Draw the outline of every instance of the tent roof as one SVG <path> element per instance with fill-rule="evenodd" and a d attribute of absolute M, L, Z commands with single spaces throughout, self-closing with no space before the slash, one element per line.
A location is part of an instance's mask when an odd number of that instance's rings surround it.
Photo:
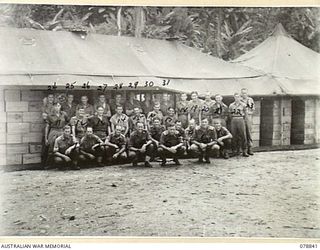
<path fill-rule="evenodd" d="M 320 54 L 306 47 L 289 36 L 281 24 L 278 24 L 275 29 L 272 35 L 259 45 L 250 51 L 234 60 L 234 62 L 256 69 L 276 77 L 294 79 L 310 79 L 319 81 L 320 63 Z"/>
<path fill-rule="evenodd" d="M 79 34 L 71 32 L 60 31 L 56 32 L 30 29 L 0 28 L 0 76 L 32 76 L 51 75 L 60 76 L 60 80 L 65 76 L 88 76 L 148 77 L 157 77 L 187 79 L 228 79 L 257 77 L 261 74 L 254 70 L 241 65 L 235 65 L 205 54 L 176 42 L 172 42 L 161 40 L 124 37 L 102 35 L 89 33 L 83 40 Z"/>

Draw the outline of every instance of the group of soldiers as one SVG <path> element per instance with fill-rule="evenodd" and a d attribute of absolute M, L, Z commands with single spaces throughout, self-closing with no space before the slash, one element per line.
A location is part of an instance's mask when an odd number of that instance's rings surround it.
<path fill-rule="evenodd" d="M 42 113 L 46 125 L 43 140 L 43 150 L 42 154 L 44 166 L 49 167 L 49 161 L 61 168 L 70 166 L 75 169 L 80 169 L 81 164 L 93 164 L 101 165 L 125 162 L 129 159 L 135 167 L 140 162 L 144 162 L 145 167 L 152 167 L 150 162 L 160 160 L 162 167 L 166 165 L 167 159 L 171 159 L 176 165 L 180 165 L 179 158 L 188 156 L 197 157 L 200 162 L 210 163 L 210 157 L 218 157 L 229 158 L 230 152 L 233 156 L 241 154 L 245 157 L 253 155 L 251 134 L 252 116 L 255 106 L 253 99 L 249 97 L 247 89 L 241 89 L 240 93 L 234 93 L 234 101 L 228 106 L 223 103 L 223 96 L 216 94 L 213 101 L 211 94 L 207 93 L 204 100 L 200 99 L 197 92 L 191 92 L 191 100 L 187 100 L 187 94 L 183 93 L 179 95 L 179 101 L 174 105 L 165 92 L 160 101 L 152 99 L 146 95 L 144 101 L 137 100 L 135 94 L 131 92 L 127 101 L 123 102 L 121 94 L 116 94 L 115 98 L 107 102 L 105 95 L 101 94 L 94 105 L 90 104 L 87 96 L 81 96 L 80 103 L 76 104 L 72 93 L 67 94 L 65 103 L 58 102 L 54 95 L 50 94 L 45 98 Z"/>

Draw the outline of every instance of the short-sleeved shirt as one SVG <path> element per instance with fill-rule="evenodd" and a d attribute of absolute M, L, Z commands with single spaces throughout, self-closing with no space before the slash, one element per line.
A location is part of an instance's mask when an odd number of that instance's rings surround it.
<path fill-rule="evenodd" d="M 167 147 L 172 147 L 177 145 L 181 143 L 182 141 L 178 131 L 175 131 L 175 134 L 169 134 L 169 132 L 168 131 L 164 131 L 161 135 L 160 141 L 160 145 L 163 145 Z"/>
<path fill-rule="evenodd" d="M 123 107 L 123 111 L 125 111 L 125 106 L 123 102 L 118 103 L 117 104 L 115 100 L 111 100 L 110 103 L 111 114 L 113 115 L 116 114 L 116 110 L 117 106 L 121 106 Z"/>
<path fill-rule="evenodd" d="M 148 131 L 144 130 L 140 133 L 139 131 L 135 131 L 130 135 L 129 144 L 129 148 L 131 147 L 140 148 L 145 144 L 151 139 L 149 134 Z"/>
<path fill-rule="evenodd" d="M 125 146 L 127 141 L 125 136 L 122 134 L 116 135 L 115 133 L 111 133 L 107 138 L 107 140 L 111 143 L 116 145 L 120 148 L 124 147 Z"/>
<path fill-rule="evenodd" d="M 242 98 L 242 102 L 246 105 L 247 114 L 250 115 L 252 115 L 255 109 L 255 104 L 254 100 L 250 97 L 248 97 L 245 99 Z"/>
<path fill-rule="evenodd" d="M 103 113 L 104 115 L 111 114 L 111 110 L 109 104 L 105 103 L 97 102 L 94 104 L 94 110 L 96 113 L 99 107 L 103 107 L 104 109 L 104 113 Z"/>
<path fill-rule="evenodd" d="M 122 126 L 124 131 L 127 129 L 129 124 L 128 123 L 129 119 L 127 115 L 123 114 L 120 115 L 116 114 L 112 116 L 110 120 L 110 123 L 114 125 L 114 126 L 119 125 L 121 125 Z"/>
<path fill-rule="evenodd" d="M 177 120 L 177 118 L 174 114 L 174 116 L 167 116 L 163 117 L 163 121 L 162 124 L 166 127 L 170 125 L 174 125 Z"/>
<path fill-rule="evenodd" d="M 199 99 L 195 102 L 192 100 L 189 101 L 188 106 L 189 113 L 191 117 L 191 118 L 198 119 L 199 115 L 199 112 L 200 114 L 202 108 L 203 102 L 203 101 Z"/>
<path fill-rule="evenodd" d="M 201 143 L 209 143 L 215 140 L 216 140 L 217 136 L 214 127 L 208 126 L 209 127 L 205 128 L 200 127 L 196 129 L 193 140 L 198 142 Z"/>
<path fill-rule="evenodd" d="M 143 122 L 141 123 L 146 124 L 146 118 L 144 114 L 140 114 L 138 115 L 134 115 L 129 118 L 129 125 L 131 130 L 134 130 L 136 128 L 136 124 L 139 122 Z"/>
<path fill-rule="evenodd" d="M 92 105 L 90 104 L 85 105 L 81 104 L 78 104 L 76 107 L 76 109 L 77 111 L 82 108 L 83 109 L 84 109 L 85 114 L 89 115 L 90 116 L 94 114 L 94 109 Z"/>
<path fill-rule="evenodd" d="M 108 127 L 110 127 L 110 123 L 107 117 L 106 116 L 102 116 L 102 118 L 100 118 L 97 116 L 92 116 L 94 117 L 89 118 L 88 123 L 93 129 L 93 133 L 101 138 L 105 138 L 108 134 Z"/>
<path fill-rule="evenodd" d="M 92 150 L 92 146 L 96 145 L 94 144 L 102 143 L 102 140 L 97 136 L 93 134 L 88 135 L 86 134 L 81 140 L 80 144 L 80 148 L 86 151 L 90 151 Z"/>
<path fill-rule="evenodd" d="M 54 144 L 54 148 L 58 148 L 58 152 L 65 154 L 65 152 L 69 147 L 73 146 L 76 142 L 74 136 L 68 136 L 62 135 L 58 137 L 57 137 Z"/>
<path fill-rule="evenodd" d="M 48 115 L 52 113 L 53 111 L 53 104 L 48 103 L 44 105 L 41 107 L 41 109 L 42 113 L 46 113 Z"/>
<path fill-rule="evenodd" d="M 178 131 L 178 135 L 183 141 L 186 137 L 185 130 L 182 128 L 176 129 L 177 133 Z"/>
<path fill-rule="evenodd" d="M 125 103 L 125 108 L 126 112 L 128 110 L 132 110 L 136 107 L 139 107 L 141 110 L 142 106 L 141 108 L 141 103 L 137 100 L 133 100 L 133 103 L 132 103 L 128 101 Z"/>
<path fill-rule="evenodd" d="M 229 112 L 232 117 L 244 117 L 246 114 L 246 106 L 243 102 L 239 102 L 239 103 L 234 102 L 229 105 Z"/>
<path fill-rule="evenodd" d="M 76 115 L 76 106 L 78 106 L 74 103 L 71 104 L 71 107 L 68 103 L 64 103 L 61 108 L 61 110 L 67 113 L 69 119 L 70 119 L 74 116 Z"/>
<path fill-rule="evenodd" d="M 188 101 L 179 101 L 176 106 L 176 108 L 178 116 L 184 115 L 188 115 L 189 109 L 189 105 Z"/>
<path fill-rule="evenodd" d="M 211 109 L 212 111 L 212 107 L 215 103 L 215 101 L 212 101 L 212 100 L 208 102 L 207 101 L 203 101 L 202 103 L 201 112 L 201 117 L 204 118 L 208 118 L 212 116 Z"/>
<path fill-rule="evenodd" d="M 152 110 L 154 111 L 149 112 L 147 118 L 147 119 L 151 124 L 153 123 L 153 119 L 156 118 L 158 118 L 162 124 L 163 119 L 163 115 L 161 111 L 155 112 L 157 111 Z"/>
<path fill-rule="evenodd" d="M 220 103 L 216 102 L 216 103 L 212 105 L 211 110 L 212 118 L 216 118 L 225 119 L 227 117 L 228 111 L 228 106 L 222 102 Z"/>
<path fill-rule="evenodd" d="M 154 127 L 156 126 L 151 126 L 150 129 L 149 134 L 150 132 L 150 136 L 154 139 L 159 142 L 160 140 L 161 135 L 165 130 L 164 126 Z"/>
<path fill-rule="evenodd" d="M 191 140 L 194 136 L 196 129 L 196 127 L 193 128 L 187 127 L 185 130 L 186 139 L 189 140 Z"/>
<path fill-rule="evenodd" d="M 61 111 L 59 117 L 57 114 L 53 113 L 49 114 L 47 118 L 47 123 L 48 125 L 49 123 L 50 129 L 61 129 L 66 125 L 68 124 L 69 120 L 68 116 L 67 115 L 64 111 Z"/>
<path fill-rule="evenodd" d="M 231 134 L 228 129 L 222 126 L 219 130 L 216 129 L 217 138 L 219 138 L 223 137 L 227 135 L 231 135 Z"/>
<path fill-rule="evenodd" d="M 160 103 L 160 110 L 165 117 L 168 113 L 168 108 L 172 107 L 173 108 L 174 108 L 172 103 L 170 102 L 166 102 L 168 103 Z"/>
<path fill-rule="evenodd" d="M 78 138 L 82 138 L 85 134 L 86 128 L 88 125 L 88 120 L 85 118 L 79 118 L 75 116 L 71 118 L 70 123 L 71 126 L 75 126 L 75 131 L 76 135 L 74 135 Z"/>

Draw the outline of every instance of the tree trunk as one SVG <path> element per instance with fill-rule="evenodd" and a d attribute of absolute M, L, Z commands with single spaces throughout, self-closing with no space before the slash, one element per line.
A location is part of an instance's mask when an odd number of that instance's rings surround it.
<path fill-rule="evenodd" d="M 119 7 L 117 13 L 117 24 L 118 34 L 116 35 L 121 36 L 121 17 L 122 7 Z"/>
<path fill-rule="evenodd" d="M 142 7 L 135 7 L 135 37 L 141 37 L 145 26 L 145 21 L 144 12 Z"/>
<path fill-rule="evenodd" d="M 222 52 L 221 45 L 222 44 L 221 31 L 222 13 L 222 9 L 221 8 L 217 8 L 216 25 L 217 23 L 216 38 L 216 53 L 219 58 L 223 57 L 222 56 Z"/>

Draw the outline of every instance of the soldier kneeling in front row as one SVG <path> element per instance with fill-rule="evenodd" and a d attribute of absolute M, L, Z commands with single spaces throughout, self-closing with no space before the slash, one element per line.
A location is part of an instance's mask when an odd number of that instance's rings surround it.
<path fill-rule="evenodd" d="M 66 167 L 70 166 L 74 169 L 81 169 L 78 165 L 78 158 L 79 154 L 78 149 L 78 144 L 74 136 L 71 135 L 71 128 L 68 124 L 63 129 L 63 134 L 55 139 L 53 151 L 53 162 L 58 165 L 60 169 L 64 167 Z"/>
<path fill-rule="evenodd" d="M 216 132 L 214 128 L 214 127 L 208 125 L 208 119 L 206 118 L 201 120 L 201 126 L 196 129 L 194 137 L 191 142 L 192 144 L 190 148 L 191 154 L 192 154 L 199 157 L 199 163 L 202 163 L 204 158 L 206 163 L 210 163 L 210 157 L 213 153 L 215 149 L 216 150 L 220 148 L 218 147 L 216 139 L 217 139 Z"/>
<path fill-rule="evenodd" d="M 86 133 L 84 137 L 81 139 L 80 144 L 80 152 L 79 159 L 83 162 L 87 162 L 91 163 L 95 160 L 98 165 L 99 166 L 103 166 L 103 157 L 104 153 L 103 142 L 97 135 L 93 134 L 93 128 L 88 126 L 86 129 Z"/>
<path fill-rule="evenodd" d="M 145 167 L 152 167 L 149 161 L 151 159 L 149 158 L 153 156 L 154 151 L 151 138 L 147 130 L 144 129 L 144 124 L 140 122 L 136 123 L 136 129 L 130 136 L 128 148 L 129 150 L 129 155 L 130 159 L 132 159 L 133 166 L 137 166 L 137 165 L 140 160 L 145 162 Z"/>
<path fill-rule="evenodd" d="M 126 149 L 126 137 L 121 133 L 123 129 L 124 128 L 120 125 L 116 125 L 115 127 L 115 131 L 108 136 L 107 137 L 105 141 L 105 146 L 106 144 L 105 151 L 106 159 L 108 164 L 115 162 L 115 163 L 119 163 L 119 161 L 123 161 L 127 158 Z"/>
<path fill-rule="evenodd" d="M 174 161 L 176 165 L 181 165 L 178 159 L 179 158 L 184 155 L 185 149 L 184 143 L 181 137 L 179 132 L 176 129 L 174 124 L 169 124 L 167 130 L 162 133 L 158 150 L 158 153 L 162 160 L 162 162 L 161 166 L 165 166 L 167 157 L 168 158 L 173 158 Z"/>
<path fill-rule="evenodd" d="M 231 143 L 232 135 L 226 127 L 223 127 L 221 123 L 222 123 L 220 119 L 214 119 L 213 123 L 217 136 L 217 145 L 215 145 L 215 148 L 220 151 L 219 152 L 220 157 L 227 159 L 229 158 L 229 152 L 231 149 Z"/>

